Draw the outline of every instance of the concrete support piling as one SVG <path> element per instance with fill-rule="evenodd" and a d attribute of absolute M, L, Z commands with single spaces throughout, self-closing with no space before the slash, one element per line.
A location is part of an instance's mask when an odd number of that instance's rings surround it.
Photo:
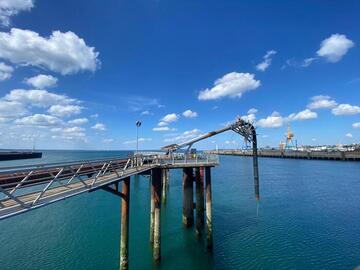
<path fill-rule="evenodd" d="M 185 227 L 189 227 L 193 226 L 194 221 L 194 217 L 193 190 L 193 169 L 191 168 L 184 168 L 183 171 L 183 223 Z"/>
<path fill-rule="evenodd" d="M 154 216 L 155 212 L 154 199 L 154 189 L 152 181 L 153 177 L 151 174 L 150 185 L 150 229 L 149 227 L 150 231 L 149 238 L 151 244 L 153 244 L 154 240 Z"/>
<path fill-rule="evenodd" d="M 169 173 L 169 169 L 162 169 L 162 203 L 165 204 L 166 204 L 167 195 L 168 189 L 169 178 L 168 177 Z"/>
<path fill-rule="evenodd" d="M 161 169 L 153 169 L 152 178 L 153 197 L 154 205 L 154 230 L 153 251 L 153 257 L 156 262 L 159 262 L 161 258 L 161 217 L 161 187 L 162 173 Z"/>
<path fill-rule="evenodd" d="M 253 144 L 253 166 L 254 182 L 255 196 L 258 201 L 260 199 L 259 184 L 259 180 L 258 161 L 257 144 L 257 140 L 256 131 L 254 127 L 253 130 L 252 138 Z"/>
<path fill-rule="evenodd" d="M 208 250 L 212 250 L 213 246 L 212 224 L 212 205 L 211 176 L 211 168 L 206 166 L 205 170 L 206 190 L 206 243 Z"/>
<path fill-rule="evenodd" d="M 130 199 L 130 177 L 128 177 L 123 180 L 122 185 L 122 193 L 123 195 L 121 205 L 121 234 L 120 239 L 121 237 L 120 244 L 120 270 L 125 270 L 129 268 L 128 256 L 129 232 L 129 221 Z"/>
<path fill-rule="evenodd" d="M 200 235 L 204 225 L 204 169 L 203 167 L 199 167 L 195 169 L 196 193 L 196 232 L 199 236 Z"/>

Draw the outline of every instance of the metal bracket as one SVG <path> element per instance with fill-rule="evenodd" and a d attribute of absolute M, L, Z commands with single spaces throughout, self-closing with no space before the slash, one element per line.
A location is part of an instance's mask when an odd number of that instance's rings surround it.
<path fill-rule="evenodd" d="M 112 188 L 109 186 L 104 186 L 100 188 L 103 190 L 109 192 L 120 197 L 124 199 L 126 199 L 126 196 L 122 193 L 113 188 Z"/>

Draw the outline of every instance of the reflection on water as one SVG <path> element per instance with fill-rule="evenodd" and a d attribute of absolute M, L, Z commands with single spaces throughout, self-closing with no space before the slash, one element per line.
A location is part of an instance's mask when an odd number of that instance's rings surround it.
<path fill-rule="evenodd" d="M 257 202 L 254 197 L 254 184 L 252 174 L 252 159 L 240 157 L 221 157 L 221 166 L 212 170 L 214 239 L 214 250 L 212 255 L 206 251 L 203 238 L 196 238 L 194 230 L 183 229 L 181 218 L 182 206 L 182 193 L 181 170 L 170 171 L 170 182 L 166 204 L 162 209 L 162 262 L 158 267 L 152 263 L 152 251 L 149 242 L 149 179 L 141 176 L 132 179 L 130 223 L 130 261 L 132 269 L 351 269 L 356 268 L 360 262 L 360 251 L 358 219 L 360 215 L 359 199 L 360 185 L 360 163 L 347 162 L 270 159 L 259 159 L 261 201 Z M 97 191 L 89 194 L 85 194 L 5 220 L 0 221 L 0 253 L 1 269 L 118 269 L 120 218 L 120 198 L 103 191 Z M 110 156 L 109 152 L 62 152 L 44 152 L 44 156 L 48 162 Z M 127 152 L 111 152 L 112 155 L 127 155 Z"/>

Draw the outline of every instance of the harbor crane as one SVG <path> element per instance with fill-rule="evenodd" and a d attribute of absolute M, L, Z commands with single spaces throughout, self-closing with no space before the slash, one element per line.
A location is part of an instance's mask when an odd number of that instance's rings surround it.
<path fill-rule="evenodd" d="M 193 144 L 221 133 L 231 130 L 240 135 L 244 137 L 244 140 L 252 143 L 253 157 L 253 166 L 255 193 L 257 199 L 259 199 L 259 180 L 258 165 L 257 142 L 257 137 L 256 130 L 253 124 L 238 117 L 234 123 L 230 124 L 223 128 L 213 131 L 209 132 L 198 137 L 182 143 L 178 144 L 171 144 L 160 148 L 170 154 L 178 150 L 183 148 L 187 148 L 186 152 L 190 152 L 189 151 Z"/>

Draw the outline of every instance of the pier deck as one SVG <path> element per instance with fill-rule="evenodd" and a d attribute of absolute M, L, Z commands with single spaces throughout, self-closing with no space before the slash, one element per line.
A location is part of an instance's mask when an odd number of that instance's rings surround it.
<path fill-rule="evenodd" d="M 113 185 L 136 174 L 144 174 L 156 168 L 163 169 L 173 169 L 203 167 L 212 167 L 218 165 L 218 158 L 211 156 L 204 157 L 184 158 L 164 158 L 152 157 L 141 158 L 93 160 L 80 162 L 61 163 L 11 167 L 0 169 L 0 220 L 5 218 L 37 208 L 86 192 L 90 192 Z"/>

